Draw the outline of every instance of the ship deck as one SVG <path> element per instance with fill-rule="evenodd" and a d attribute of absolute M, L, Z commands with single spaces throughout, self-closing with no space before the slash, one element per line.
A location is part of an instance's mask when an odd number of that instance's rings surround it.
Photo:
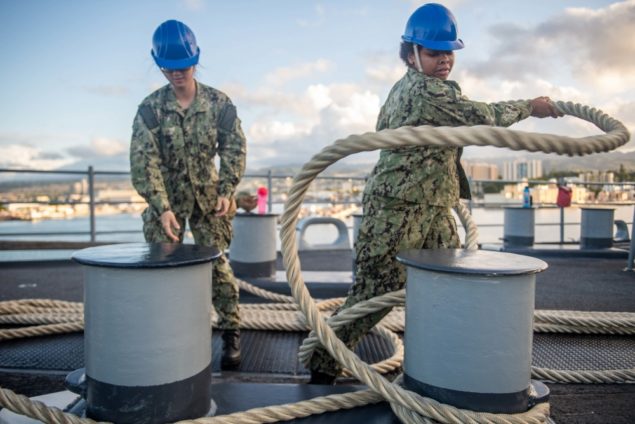
<path fill-rule="evenodd" d="M 231 406 L 220 407 L 218 412 L 229 412 L 281 400 L 298 399 L 359 388 L 360 383 L 354 379 L 340 379 L 337 386 L 307 386 L 308 372 L 297 360 L 297 348 L 306 334 L 302 332 L 259 331 L 246 330 L 242 335 L 243 362 L 236 372 L 219 371 L 220 337 L 215 332 L 213 338 L 213 382 L 223 400 L 236 391 L 250 394 Z M 537 276 L 535 309 L 550 309 L 590 311 L 635 312 L 635 272 L 625 272 L 626 260 L 624 255 L 605 255 L 601 257 L 582 257 L 574 255 L 551 255 L 542 251 L 528 251 L 524 253 L 539 257 L 549 263 L 549 268 Z M 83 342 L 81 333 L 6 341 L 0 343 L 0 386 L 28 396 L 34 396 L 64 390 L 64 378 L 71 371 L 83 366 Z M 79 265 L 63 259 L 64 255 L 34 255 L 27 261 L 27 255 L 20 255 L 24 260 L 2 260 L 2 254 L 10 256 L 10 252 L 0 252 L 0 300 L 36 298 L 83 301 L 83 275 Z M 635 384 L 562 384 L 546 382 L 551 392 L 550 400 L 552 419 L 557 423 L 585 424 L 604 423 L 635 423 Z M 534 365 L 578 369 L 590 367 L 635 368 L 635 336 L 595 336 L 536 334 L 534 341 Z M 345 296 L 351 280 L 351 251 L 301 251 L 300 259 L 307 286 L 313 297 L 321 299 Z M 379 337 L 369 336 L 358 349 L 360 356 L 369 362 L 384 358 L 388 347 Z M 290 294 L 279 257 L 276 281 L 250 280 L 257 286 L 280 293 Z M 398 422 L 385 403 L 365 410 L 386 422 Z M 346 422 L 346 415 L 320 418 L 309 422 Z M 241 303 L 256 303 L 264 300 L 241 291 Z"/>

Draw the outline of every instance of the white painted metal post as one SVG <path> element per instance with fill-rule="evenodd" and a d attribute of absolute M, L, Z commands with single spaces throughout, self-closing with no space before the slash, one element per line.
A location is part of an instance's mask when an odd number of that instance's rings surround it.
<path fill-rule="evenodd" d="M 421 394 L 458 407 L 477 411 L 501 413 L 525 412 L 533 401 L 530 396 L 531 388 L 540 386 L 538 392 L 545 393 L 546 388 L 531 380 L 531 354 L 532 350 L 535 274 L 547 268 L 547 264 L 539 259 L 507 253 L 476 250 L 441 249 L 437 250 L 410 250 L 400 252 L 397 259 L 409 268 L 406 289 L 406 316 L 404 370 L 404 382 L 408 388 Z"/>
<path fill-rule="evenodd" d="M 84 297 L 86 392 L 87 416 L 96 420 L 123 423 L 162 423 L 206 416 L 212 409 L 211 391 L 211 296 L 212 260 L 221 254 L 216 248 L 193 245 L 132 243 L 98 247 L 81 250 L 73 254 L 73 259 L 84 265 L 85 275 Z"/>
<path fill-rule="evenodd" d="M 229 249 L 230 264 L 236 277 L 247 277 L 271 279 L 275 279 L 277 257 L 276 240 L 276 232 L 277 214 L 238 213 L 233 220 L 233 235 Z"/>

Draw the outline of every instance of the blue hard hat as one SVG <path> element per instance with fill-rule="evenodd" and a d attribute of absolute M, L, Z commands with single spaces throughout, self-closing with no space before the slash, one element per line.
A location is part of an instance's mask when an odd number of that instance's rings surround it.
<path fill-rule="evenodd" d="M 404 41 L 416 44 L 432 50 L 455 50 L 464 48 L 462 40 L 457 37 L 457 24 L 454 15 L 445 7 L 439 4 L 433 3 L 428 3 L 418 8 L 408 19 L 404 33 L 402 37 Z"/>
<path fill-rule="evenodd" d="M 184 69 L 197 64 L 199 58 L 200 50 L 197 45 L 195 35 L 189 27 L 180 21 L 172 20 L 168 20 L 160 25 L 153 34 L 153 47 L 151 53 L 156 63 L 160 68 L 171 69 Z"/>

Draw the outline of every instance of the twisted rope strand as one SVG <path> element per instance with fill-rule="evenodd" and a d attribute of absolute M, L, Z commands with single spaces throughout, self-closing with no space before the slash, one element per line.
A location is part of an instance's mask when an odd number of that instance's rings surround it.
<path fill-rule="evenodd" d="M 301 203 L 312 180 L 328 166 L 353 152 L 374 150 L 380 148 L 392 148 L 408 145 L 429 145 L 460 146 L 485 144 L 534 151 L 542 151 L 571 154 L 581 154 L 612 149 L 628 141 L 629 135 L 622 124 L 594 109 L 557 102 L 557 107 L 564 112 L 580 117 L 590 117 L 597 126 L 606 131 L 607 135 L 586 137 L 584 144 L 578 144 L 577 140 L 566 137 L 514 132 L 503 129 L 486 127 L 452 128 L 402 128 L 389 131 L 390 138 L 383 132 L 347 137 L 327 146 L 307 163 L 296 177 L 290 191 L 283 216 L 280 235 L 283 251 L 283 260 L 293 296 L 322 344 L 330 354 L 344 366 L 352 371 L 356 377 L 391 402 L 412 410 L 418 414 L 443 422 L 470 422 L 474 419 L 484 422 L 506 422 L 506 417 L 467 413 L 448 406 L 440 416 L 433 402 L 427 399 L 423 402 L 418 402 L 414 394 L 389 383 L 345 347 L 321 316 L 309 294 L 301 275 L 294 232 Z M 535 408 L 525 413 L 512 416 L 508 422 L 538 421 L 543 423 L 547 417 L 535 412 Z M 406 420 L 415 419 L 410 415 L 401 417 Z M 471 246 L 472 239 L 465 244 Z"/>
<path fill-rule="evenodd" d="M 627 142 L 630 136 L 623 124 L 596 109 L 569 102 L 555 102 L 556 107 L 564 113 L 593 123 L 606 134 L 575 139 L 570 137 L 514 131 L 502 128 L 483 126 L 451 128 L 447 127 L 410 127 L 352 136 L 338 140 L 313 157 L 302 169 L 295 179 L 282 218 L 281 237 L 283 258 L 292 295 L 306 319 L 302 322 L 298 319 L 292 326 L 309 324 L 320 342 L 336 359 L 356 377 L 370 387 L 368 391 L 309 400 L 296 404 L 260 408 L 227 416 L 184 421 L 199 423 L 257 423 L 284 420 L 341 408 L 359 406 L 384 399 L 388 400 L 396 414 L 406 423 L 490 423 L 494 424 L 543 423 L 548 420 L 549 404 L 539 404 L 523 414 L 490 414 L 461 410 L 418 395 L 388 381 L 363 362 L 336 337 L 320 310 L 330 310 L 340 305 L 342 301 L 315 303 L 309 294 L 301 275 L 295 236 L 295 228 L 301 203 L 311 181 L 327 167 L 351 153 L 406 146 L 445 146 L 490 145 L 518 150 L 536 151 L 572 155 L 583 155 L 611 150 Z M 589 325 L 596 331 L 603 331 L 614 319 L 619 322 L 617 331 L 631 331 L 633 317 L 600 315 L 597 321 L 582 314 L 573 316 L 559 313 L 537 314 L 537 327 L 543 326 L 559 330 L 565 327 L 575 329 Z M 44 406 L 5 389 L 0 389 L 0 405 L 45 422 L 80 423 L 92 422 Z M 32 313 L 48 314 L 58 307 L 76 313 L 82 310 L 81 303 L 29 300 L 0 307 L 0 315 Z M 477 249 L 477 230 L 464 205 L 459 204 L 455 210 L 466 230 L 466 249 Z M 557 381 L 569 379 L 571 371 L 547 370 L 533 367 L 532 374 Z M 287 296 L 254 291 L 278 303 L 273 309 L 284 312 L 291 300 Z M 633 382 L 633 370 L 611 370 L 614 380 L 626 382 Z M 583 371 L 583 378 L 590 382 L 603 382 L 608 378 L 604 372 Z M 0 330 L 0 340 L 7 340 L 6 332 L 18 330 Z M 394 326 L 400 325 L 394 317 L 385 321 Z M 289 312 L 293 317 L 296 306 L 289 306 Z M 69 324 L 51 324 L 54 331 L 60 326 Z M 343 395 L 347 399 L 346 406 L 340 404 Z M 76 328 L 70 331 L 81 331 L 81 323 Z M 247 286 L 241 284 L 241 289 L 252 290 Z M 260 312 L 263 308 L 259 306 L 252 309 Z"/>

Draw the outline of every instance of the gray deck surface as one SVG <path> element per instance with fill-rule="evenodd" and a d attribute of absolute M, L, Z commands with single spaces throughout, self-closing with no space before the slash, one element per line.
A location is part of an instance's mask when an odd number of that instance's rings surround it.
<path fill-rule="evenodd" d="M 537 276 L 536 309 L 552 309 L 635 312 L 635 273 L 622 271 L 626 264 L 625 259 L 560 257 L 541 256 L 549 265 L 549 269 Z M 600 423 L 635 423 L 635 384 L 583 385 L 548 384 L 551 391 L 551 404 L 552 416 L 557 423 L 585 424 Z M 246 360 L 239 372 L 220 372 L 215 365 L 214 383 L 304 383 L 307 379 L 306 371 L 295 359 L 295 352 L 302 337 L 302 333 L 257 332 L 245 332 L 243 347 Z M 34 262 L 23 263 L 0 263 L 0 300 L 31 298 L 49 298 L 76 301 L 81 301 L 83 293 L 83 274 L 80 266 L 66 261 Z M 351 267 L 351 253 L 347 251 L 315 251 L 301 253 L 300 258 L 303 270 L 318 280 L 311 280 L 306 284 L 314 297 L 323 298 L 342 296 L 347 290 Z M 63 389 L 62 382 L 67 370 L 82 362 L 59 367 L 48 364 L 1 364 L 10 351 L 2 348 L 15 347 L 13 342 L 0 347 L 0 386 L 31 396 Z M 572 339 L 571 353 L 581 364 L 597 366 L 603 348 L 615 353 L 604 358 L 610 363 L 634 368 L 635 357 L 633 353 L 634 337 L 620 337 L 612 340 L 608 337 L 564 336 Z M 48 352 L 50 361 L 82 357 L 81 334 L 52 337 L 54 343 L 60 343 L 68 351 L 50 355 L 51 350 L 45 346 L 49 337 L 18 342 L 35 351 Z M 554 354 L 550 343 L 542 341 L 547 335 L 537 335 L 535 339 L 534 360 L 553 361 L 555 365 L 562 365 L 560 343 Z M 282 293 L 290 293 L 285 283 L 261 281 L 252 281 L 260 286 Z M 220 341 L 217 334 L 214 338 L 214 364 L 220 351 Z M 259 300 L 250 295 L 241 293 L 241 301 L 251 303 Z M 277 354 L 269 356 L 271 352 L 262 352 L 274 345 Z M 369 353 L 367 359 L 377 358 L 378 353 Z M 352 380 L 341 384 L 354 384 Z M 278 268 L 283 269 L 279 259 Z"/>

